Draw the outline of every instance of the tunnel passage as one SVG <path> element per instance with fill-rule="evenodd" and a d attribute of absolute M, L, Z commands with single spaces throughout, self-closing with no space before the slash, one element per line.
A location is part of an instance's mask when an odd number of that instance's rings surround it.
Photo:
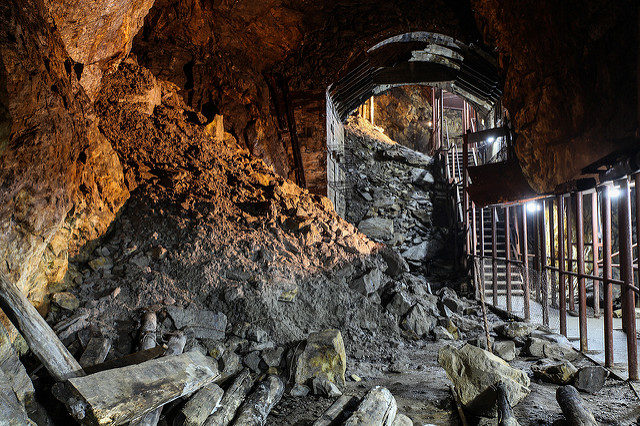
<path fill-rule="evenodd" d="M 344 214 L 345 205 L 344 182 L 344 123 L 350 113 L 371 96 L 383 93 L 393 87 L 410 84 L 429 85 L 458 95 L 470 102 L 487 123 L 494 120 L 496 107 L 502 94 L 502 84 L 495 59 L 480 47 L 465 44 L 445 35 L 429 32 L 411 32 L 388 38 L 374 45 L 355 59 L 326 91 L 327 185 L 327 195 L 333 202 L 339 214 Z"/>

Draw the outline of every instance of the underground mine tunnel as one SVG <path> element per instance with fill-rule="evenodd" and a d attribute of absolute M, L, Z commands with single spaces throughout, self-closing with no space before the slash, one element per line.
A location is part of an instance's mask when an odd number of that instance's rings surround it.
<path fill-rule="evenodd" d="M 640 216 L 640 9 L 636 0 L 397 0 L 332 0 L 312 2 L 299 0 L 4 0 L 0 10 L 0 425 L 555 425 L 638 424 L 638 319 Z"/>

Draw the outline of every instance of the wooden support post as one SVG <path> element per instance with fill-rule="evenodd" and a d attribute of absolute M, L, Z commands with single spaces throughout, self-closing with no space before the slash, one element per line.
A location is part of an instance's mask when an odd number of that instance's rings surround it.
<path fill-rule="evenodd" d="M 83 369 L 58 338 L 54 332 L 20 290 L 5 274 L 0 272 L 0 308 L 9 318 L 24 338 L 29 347 L 57 382 L 73 377 L 84 375 Z"/>
<path fill-rule="evenodd" d="M 599 426 L 593 415 L 586 407 L 576 388 L 570 385 L 559 387 L 556 391 L 556 399 L 569 426 Z"/>
<path fill-rule="evenodd" d="M 344 426 L 386 425 L 391 425 L 396 416 L 397 408 L 396 400 L 388 389 L 380 386 L 376 386 L 370 390 L 364 397 L 358 408 L 348 420 L 344 424 Z"/>
<path fill-rule="evenodd" d="M 608 185 L 602 189 L 602 212 L 603 260 L 603 270 L 604 322 L 605 367 L 613 367 L 614 363 L 613 346 L 613 306 L 612 283 L 611 284 L 612 273 L 611 260 L 612 254 L 611 239 L 612 241 L 611 228 L 611 211 L 610 186 Z"/>
<path fill-rule="evenodd" d="M 599 251 L 598 234 L 599 236 L 598 227 L 598 196 L 597 192 L 594 192 L 591 197 L 592 217 L 592 255 L 593 265 L 592 272 L 593 276 L 598 277 L 599 273 L 598 261 L 599 257 L 598 253 Z M 594 317 L 600 317 L 600 281 L 594 278 L 593 283 L 593 295 Z"/>
<path fill-rule="evenodd" d="M 511 276 L 511 252 L 510 245 L 511 247 L 510 228 L 510 210 L 508 206 L 504 207 L 505 223 L 505 257 L 506 263 L 505 267 L 506 289 L 506 303 L 507 311 L 510 312 L 512 311 L 512 299 Z"/>
<path fill-rule="evenodd" d="M 524 312 L 525 320 L 530 320 L 530 291 L 529 276 L 528 241 L 527 212 L 526 204 L 522 204 L 522 238 L 523 264 L 524 270 L 523 274 L 524 286 Z"/>
<path fill-rule="evenodd" d="M 568 197 L 567 200 L 566 213 L 567 223 L 566 227 L 567 239 L 566 243 L 567 243 L 566 253 L 567 259 L 567 271 L 572 272 L 573 270 L 573 242 L 572 209 L 573 201 L 572 197 Z M 568 290 L 569 310 L 573 313 L 575 313 L 575 302 L 574 279 L 570 274 L 568 277 Z"/>
<path fill-rule="evenodd" d="M 370 121 L 372 126 L 375 125 L 375 109 L 374 98 L 373 95 L 370 99 Z"/>
<path fill-rule="evenodd" d="M 285 386 L 281 378 L 274 375 L 269 375 L 258 385 L 256 389 L 244 402 L 240 408 L 234 424 L 239 425 L 265 425 L 267 417 L 274 406 L 279 402 L 283 395 Z"/>
<path fill-rule="evenodd" d="M 619 198 L 618 213 L 620 266 L 620 276 L 624 284 L 622 288 L 623 318 L 624 328 L 627 338 L 628 372 L 630 380 L 638 380 L 637 340 L 636 333 L 635 308 L 635 294 L 632 288 L 634 281 L 632 242 L 631 207 L 630 199 L 629 182 L 627 178 L 621 179 L 621 194 Z"/>
<path fill-rule="evenodd" d="M 80 365 L 84 368 L 96 365 L 104 362 L 112 345 L 111 339 L 104 337 L 92 337 L 89 341 L 79 361 Z"/>
<path fill-rule="evenodd" d="M 545 200 L 540 200 L 541 206 L 539 214 L 540 247 L 540 282 L 541 292 L 542 308 L 543 324 L 549 326 L 549 297 L 548 293 L 549 285 L 547 277 L 547 265 L 546 242 L 547 229 L 545 219 Z"/>
<path fill-rule="evenodd" d="M 242 403 L 250 389 L 253 387 L 254 381 L 249 370 L 245 369 L 240 372 L 231 385 L 224 394 L 223 398 L 220 402 L 220 407 L 214 413 L 209 416 L 204 424 L 206 426 L 227 426 L 233 418 L 238 408 Z"/>
<path fill-rule="evenodd" d="M 498 284 L 497 261 L 497 235 L 496 231 L 497 223 L 497 211 L 496 207 L 492 207 L 491 213 L 492 229 L 492 275 L 493 297 L 493 305 L 497 307 L 498 305 Z"/>
<path fill-rule="evenodd" d="M 328 409 L 324 411 L 322 415 L 314 422 L 312 426 L 329 426 L 335 422 L 336 420 L 345 409 L 345 407 L 355 400 L 355 396 L 341 395 Z"/>
<path fill-rule="evenodd" d="M 549 199 L 548 204 L 549 230 L 549 254 L 550 259 L 549 263 L 552 267 L 556 267 L 555 235 L 555 226 L 554 203 L 554 199 Z M 554 309 L 558 307 L 558 301 L 556 271 L 552 268 L 549 272 L 551 283 L 551 305 Z"/>
<path fill-rule="evenodd" d="M 579 321 L 580 343 L 580 350 L 584 352 L 588 351 L 587 326 L 586 297 L 586 287 L 584 275 L 585 271 L 584 262 L 584 230 L 583 207 L 583 194 L 580 192 L 575 192 L 571 194 L 574 201 L 575 212 L 576 232 L 577 271 L 578 277 Z"/>
<path fill-rule="evenodd" d="M 564 219 L 565 215 L 564 210 L 564 197 L 558 194 L 557 199 L 558 236 L 558 254 L 559 260 L 558 264 L 559 270 L 559 311 L 560 333 L 566 337 L 567 335 L 567 329 L 566 325 L 567 317 L 566 288 L 565 261 L 565 227 Z"/>

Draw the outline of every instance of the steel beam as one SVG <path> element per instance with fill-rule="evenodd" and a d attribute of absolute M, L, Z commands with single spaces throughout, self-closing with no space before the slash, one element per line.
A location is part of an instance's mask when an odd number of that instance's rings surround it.
<path fill-rule="evenodd" d="M 524 312 L 525 320 L 530 320 L 530 295 L 529 272 L 528 247 L 527 217 L 527 212 L 526 205 L 522 203 L 522 243 L 523 263 L 524 271 L 523 275 L 524 293 Z"/>
<path fill-rule="evenodd" d="M 558 194 L 557 199 L 558 234 L 559 280 L 559 311 L 560 333 L 566 337 L 567 333 L 566 323 L 567 317 L 566 288 L 566 275 L 564 274 L 565 268 L 565 241 L 564 216 L 564 197 Z"/>
<path fill-rule="evenodd" d="M 492 207 L 492 218 L 491 216 L 492 224 L 492 268 L 493 302 L 494 306 L 498 307 L 498 283 L 497 276 L 498 278 L 497 267 L 497 234 L 496 230 L 497 224 L 497 211 L 496 207 Z"/>
<path fill-rule="evenodd" d="M 573 192 L 572 196 L 574 203 L 575 211 L 577 258 L 577 273 L 582 276 L 585 273 L 584 262 L 584 233 L 583 210 L 583 194 L 580 192 Z M 584 352 L 588 351 L 587 326 L 586 297 L 586 286 L 584 277 L 578 277 L 579 321 L 580 345 L 580 350 Z"/>
<path fill-rule="evenodd" d="M 507 205 L 504 209 L 505 219 L 505 253 L 506 263 L 505 267 L 506 287 L 506 303 L 507 311 L 510 312 L 512 311 L 512 299 L 511 276 L 511 252 L 510 245 L 511 247 L 510 228 L 510 209 Z"/>
<path fill-rule="evenodd" d="M 602 196 L 602 213 L 603 259 L 603 276 L 604 280 L 603 284 L 604 308 L 604 335 L 605 357 L 605 367 L 613 367 L 614 363 L 613 346 L 613 305 L 612 284 L 610 280 L 612 276 L 611 258 L 612 254 L 611 242 L 612 238 L 611 233 L 611 211 L 610 186 L 606 185 L 601 192 Z"/>
<path fill-rule="evenodd" d="M 598 196 L 597 192 L 593 192 L 591 199 L 592 223 L 592 255 L 593 265 L 592 272 L 595 277 L 599 276 L 598 257 L 599 248 L 598 239 Z M 595 279 L 593 281 L 593 295 L 594 317 L 600 317 L 600 281 Z"/>

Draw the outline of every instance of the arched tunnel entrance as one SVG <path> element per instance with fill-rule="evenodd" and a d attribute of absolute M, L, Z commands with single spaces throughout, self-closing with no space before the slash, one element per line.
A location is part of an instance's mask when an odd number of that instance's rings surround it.
<path fill-rule="evenodd" d="M 502 87 L 495 59 L 480 47 L 465 44 L 445 35 L 429 32 L 412 32 L 390 37 L 378 43 L 352 61 L 339 78 L 326 89 L 327 187 L 327 193 L 340 215 L 345 212 L 344 140 L 344 123 L 350 113 L 366 100 L 375 95 L 383 93 L 394 87 L 413 84 L 432 86 L 438 94 L 432 120 L 434 128 L 433 152 L 441 148 L 443 139 L 442 94 L 443 90 L 459 95 L 472 105 L 482 127 L 494 127 L 499 116 Z"/>

